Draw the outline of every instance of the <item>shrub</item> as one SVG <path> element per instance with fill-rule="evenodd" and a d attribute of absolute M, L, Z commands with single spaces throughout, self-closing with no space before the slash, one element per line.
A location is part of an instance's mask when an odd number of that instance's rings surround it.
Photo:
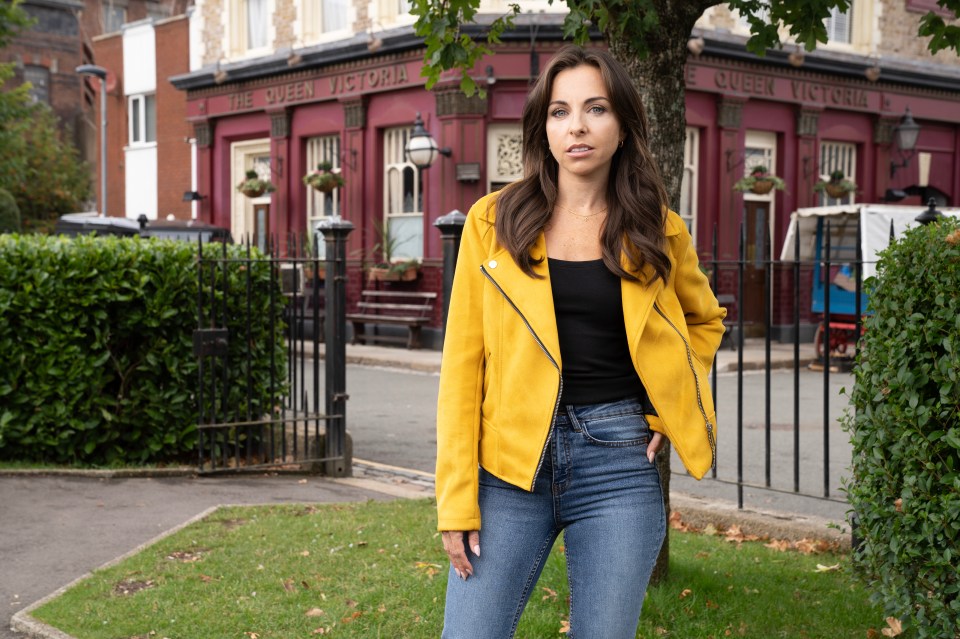
<path fill-rule="evenodd" d="M 960 573 L 957 569 L 960 548 L 960 322 L 960 229 L 957 220 L 950 220 L 910 230 L 881 254 L 877 277 L 868 282 L 872 315 L 867 321 L 861 354 L 856 367 L 852 401 L 856 413 L 845 417 L 845 425 L 853 437 L 853 476 L 847 488 L 851 505 L 859 517 L 862 542 L 854 561 L 889 614 L 900 618 L 920 638 L 954 638 L 960 625 Z"/>
<path fill-rule="evenodd" d="M 0 458 L 63 463 L 110 464 L 184 459 L 196 446 L 198 364 L 192 350 L 192 334 L 197 325 L 197 246 L 188 243 L 132 238 L 81 236 L 76 238 L 5 235 L 0 236 Z M 229 269 L 227 299 L 219 291 L 213 301 L 225 311 L 230 334 L 244 337 L 229 340 L 228 397 L 216 400 L 235 416 L 246 416 L 247 364 L 249 360 L 253 412 L 268 413 L 283 391 L 284 361 L 282 307 L 270 312 L 269 295 L 282 299 L 268 263 L 253 261 L 247 269 Z M 253 315 L 246 317 L 246 273 L 250 272 Z M 227 254 L 239 258 L 246 247 L 230 247 Z M 209 245 L 206 250 L 222 252 L 222 245 Z M 216 269 L 216 278 L 222 281 L 224 269 Z M 246 325 L 250 323 L 250 342 L 246 343 Z M 274 376 L 271 384 L 271 347 Z"/>
<path fill-rule="evenodd" d="M 4 189 L 0 188 L 0 233 L 19 232 L 21 228 L 20 223 L 20 212 L 15 200 L 11 194 Z"/>

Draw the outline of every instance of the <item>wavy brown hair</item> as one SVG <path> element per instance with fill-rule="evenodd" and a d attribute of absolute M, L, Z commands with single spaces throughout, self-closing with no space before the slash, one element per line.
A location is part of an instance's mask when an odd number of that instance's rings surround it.
<path fill-rule="evenodd" d="M 618 119 L 625 135 L 623 144 L 614 155 L 607 187 L 608 212 L 601 236 L 603 260 L 608 269 L 622 278 L 637 280 L 648 264 L 654 271 L 649 283 L 659 277 L 666 281 L 670 271 L 670 261 L 664 249 L 665 239 L 664 227 L 668 200 L 661 176 L 648 147 L 648 120 L 640 97 L 625 69 L 605 50 L 566 46 L 552 59 L 534 86 L 525 104 L 522 118 L 523 136 L 522 154 L 525 178 L 505 187 L 498 198 L 495 226 L 498 240 L 524 272 L 536 278 L 532 267 L 544 258 L 533 259 L 529 251 L 549 220 L 558 196 L 558 165 L 549 149 L 546 131 L 549 103 L 555 78 L 561 71 L 584 65 L 594 66 L 600 71 L 610 99 L 612 110 Z M 621 251 L 628 256 L 630 268 L 626 271 L 620 262 Z"/>

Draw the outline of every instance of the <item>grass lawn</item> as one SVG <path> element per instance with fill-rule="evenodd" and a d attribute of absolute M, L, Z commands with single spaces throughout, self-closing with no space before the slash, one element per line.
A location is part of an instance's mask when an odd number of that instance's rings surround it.
<path fill-rule="evenodd" d="M 34 612 L 34 616 L 80 639 L 282 639 L 327 636 L 349 638 L 437 638 L 440 633 L 447 565 L 435 527 L 432 500 L 343 504 L 224 508 L 112 567 L 99 572 Z M 867 636 L 867 630 L 884 626 L 881 610 L 868 604 L 866 591 L 852 581 L 848 556 L 777 551 L 759 542 L 730 543 L 721 536 L 671 530 L 671 575 L 666 583 L 649 591 L 637 637 L 699 639 L 728 637 L 832 639 Z M 516 636 L 531 639 L 561 636 L 568 615 L 564 554 L 556 546 L 522 620 Z"/>

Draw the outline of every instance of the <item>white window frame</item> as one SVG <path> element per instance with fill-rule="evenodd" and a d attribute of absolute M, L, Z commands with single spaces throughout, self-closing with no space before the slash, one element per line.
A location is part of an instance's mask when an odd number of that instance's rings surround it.
<path fill-rule="evenodd" d="M 851 181 L 855 181 L 857 166 L 857 147 L 856 143 L 825 140 L 820 140 L 819 180 L 829 180 L 832 172 L 836 170 L 842 170 L 846 178 Z M 827 205 L 852 204 L 856 202 L 856 191 L 846 193 L 842 198 L 833 199 L 825 192 L 818 193 L 818 205 L 822 206 Z"/>
<path fill-rule="evenodd" d="M 242 181 L 247 170 L 256 170 L 262 179 L 272 179 L 270 167 L 270 158 L 271 146 L 269 138 L 235 142 L 230 144 L 231 162 L 230 184 L 235 185 Z M 232 200 L 231 215 L 231 233 L 236 242 L 242 242 L 249 238 L 252 240 L 255 230 L 254 206 L 261 204 L 271 204 L 271 197 L 268 192 L 257 198 L 249 198 L 231 187 Z M 272 215 L 277 213 L 271 210 Z"/>
<path fill-rule="evenodd" d="M 345 0 L 341 1 L 346 15 L 343 25 L 338 28 L 327 30 L 324 26 L 324 18 L 328 12 L 336 13 L 336 9 L 327 5 L 334 0 L 302 0 L 300 14 L 302 18 L 300 22 L 301 29 L 300 40 L 306 44 L 328 41 L 348 37 L 354 35 L 351 26 L 355 18 L 355 10 L 352 3 Z"/>
<path fill-rule="evenodd" d="M 770 131 L 746 130 L 743 169 L 743 176 L 747 177 L 755 166 L 762 165 L 766 167 L 771 174 L 776 174 L 778 149 L 777 144 L 777 134 Z M 768 227 L 767 231 L 771 247 L 774 246 L 774 231 L 776 216 L 776 190 L 772 190 L 768 193 L 761 195 L 748 192 L 743 193 L 743 201 L 762 201 L 767 202 L 768 216 Z"/>
<path fill-rule="evenodd" d="M 393 222 L 419 220 L 420 224 L 414 236 L 406 238 L 399 238 L 393 259 L 422 259 L 424 234 L 423 227 L 423 196 L 421 180 L 421 173 L 418 168 L 406 159 L 404 151 L 412 130 L 407 126 L 384 129 L 383 133 L 384 165 L 383 200 L 384 228 L 393 233 Z M 408 171 L 412 171 L 412 202 L 406 204 L 403 197 L 404 185 L 404 176 Z M 411 239 L 415 246 L 419 244 L 419 250 L 408 250 Z"/>
<path fill-rule="evenodd" d="M 828 43 L 836 44 L 849 45 L 853 43 L 853 22 L 856 15 L 854 11 L 854 4 L 852 1 L 849 8 L 846 12 L 842 12 L 836 7 L 831 8 L 829 17 L 825 19 L 824 23 L 827 33 L 828 39 Z"/>
<path fill-rule="evenodd" d="M 498 190 L 507 184 L 523 178 L 522 159 L 522 124 L 509 124 L 493 124 L 488 127 L 487 132 L 487 193 Z M 519 170 L 511 172 L 505 171 L 503 164 L 500 160 L 501 142 L 505 136 L 514 137 L 520 140 L 520 143 L 516 160 Z"/>
<path fill-rule="evenodd" d="M 232 57 L 239 57 L 243 58 L 269 54 L 273 52 L 272 44 L 276 37 L 276 33 L 273 18 L 276 8 L 276 0 L 266 0 L 267 6 L 266 44 L 262 47 L 250 48 L 248 44 L 247 19 L 247 4 L 249 0 L 226 0 L 226 31 L 228 45 L 227 49 Z"/>
<path fill-rule="evenodd" d="M 35 104 L 41 102 L 48 105 L 51 103 L 50 86 L 51 73 L 49 68 L 39 65 L 24 65 L 23 70 L 23 81 L 31 84 L 29 95 L 31 102 Z"/>
<path fill-rule="evenodd" d="M 687 225 L 693 239 L 693 245 L 697 247 L 698 205 L 700 128 L 687 126 L 684 145 L 683 174 L 681 185 L 681 193 L 678 213 Z"/>
<path fill-rule="evenodd" d="M 151 93 L 128 95 L 128 147 L 156 145 L 157 114 L 156 103 L 156 94 Z M 149 140 L 146 116 L 147 112 L 146 106 L 148 99 L 152 99 L 154 105 L 153 114 L 153 138 Z"/>
<path fill-rule="evenodd" d="M 416 18 L 411 12 L 412 4 L 412 0 L 377 0 L 376 4 L 377 14 L 377 21 L 380 27 L 412 24 Z"/>
<path fill-rule="evenodd" d="M 307 215 L 307 232 L 312 251 L 315 242 L 314 237 L 317 224 L 328 217 L 341 215 L 340 188 L 333 189 L 330 193 L 324 193 L 304 184 L 306 191 Z M 314 171 L 320 162 L 329 162 L 332 166 L 333 171 L 337 173 L 341 172 L 340 159 L 340 135 L 330 135 L 308 138 L 306 145 L 306 172 Z M 316 243 L 318 250 L 317 257 L 323 258 L 325 254 L 325 245 L 321 236 Z"/>

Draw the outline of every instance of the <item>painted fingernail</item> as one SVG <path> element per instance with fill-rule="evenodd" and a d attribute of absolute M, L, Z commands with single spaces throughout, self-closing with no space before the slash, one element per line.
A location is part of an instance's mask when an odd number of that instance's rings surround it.
<path fill-rule="evenodd" d="M 480 548 L 479 544 L 475 544 L 472 549 L 474 553 L 477 557 L 480 557 Z"/>
<path fill-rule="evenodd" d="M 463 576 L 460 570 L 459 569 L 455 569 L 455 573 L 459 578 L 463 579 Z"/>

